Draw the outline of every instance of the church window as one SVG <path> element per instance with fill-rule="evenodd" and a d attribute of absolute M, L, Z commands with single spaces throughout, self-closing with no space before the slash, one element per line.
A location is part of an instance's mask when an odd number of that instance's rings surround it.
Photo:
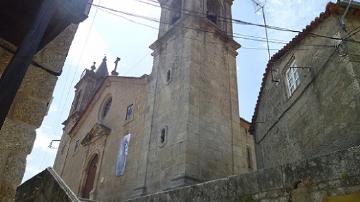
<path fill-rule="evenodd" d="M 102 108 L 101 114 L 100 115 L 101 119 L 104 119 L 107 115 L 111 107 L 112 103 L 112 97 L 111 97 L 107 99 Z"/>
<path fill-rule="evenodd" d="M 74 152 L 77 152 L 79 148 L 80 142 L 80 140 L 76 140 L 74 147 Z"/>
<path fill-rule="evenodd" d="M 169 70 L 167 71 L 166 80 L 168 84 L 171 80 L 171 70 Z"/>
<path fill-rule="evenodd" d="M 134 105 L 132 104 L 127 107 L 126 116 L 125 120 L 132 120 L 134 115 Z"/>
<path fill-rule="evenodd" d="M 207 16 L 208 20 L 212 21 L 213 23 L 218 24 L 219 18 L 221 14 L 220 9 L 221 8 L 220 4 L 218 0 L 207 0 Z"/>
<path fill-rule="evenodd" d="M 167 140 L 168 127 L 167 126 L 163 128 L 162 127 L 160 134 L 160 146 L 162 146 L 166 144 Z"/>
<path fill-rule="evenodd" d="M 298 69 L 296 63 L 295 58 L 292 58 L 292 59 L 289 64 L 290 64 L 289 67 L 286 72 L 286 79 L 288 91 L 288 97 L 291 97 L 297 88 L 299 87 L 300 83 L 300 79 Z"/>
<path fill-rule="evenodd" d="M 182 4 L 182 0 L 173 0 L 170 6 L 170 19 L 169 17 L 170 23 L 171 25 L 178 21 L 180 19 L 181 15 Z"/>
<path fill-rule="evenodd" d="M 247 161 L 248 167 L 249 169 L 253 169 L 253 165 L 251 164 L 253 164 L 252 159 L 251 149 L 248 145 L 246 148 L 247 156 Z"/>
<path fill-rule="evenodd" d="M 62 145 L 61 150 L 61 154 L 65 154 L 64 153 L 67 143 L 66 142 Z"/>
<path fill-rule="evenodd" d="M 77 110 L 78 108 L 79 103 L 81 95 L 82 95 L 82 90 L 81 90 L 77 93 L 74 103 L 74 110 Z"/>

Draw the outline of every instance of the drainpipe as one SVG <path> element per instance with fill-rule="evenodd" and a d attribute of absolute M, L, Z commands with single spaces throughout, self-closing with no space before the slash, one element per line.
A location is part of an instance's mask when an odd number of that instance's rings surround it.
<path fill-rule="evenodd" d="M 353 0 L 349 0 L 348 6 L 347 7 L 343 15 L 340 20 L 341 26 L 344 31 L 346 31 L 345 23 L 345 19 L 347 14 L 349 11 L 351 4 Z"/>

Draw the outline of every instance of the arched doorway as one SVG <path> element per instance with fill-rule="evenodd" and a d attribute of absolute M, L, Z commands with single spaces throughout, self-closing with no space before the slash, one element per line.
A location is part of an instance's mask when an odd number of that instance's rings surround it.
<path fill-rule="evenodd" d="M 90 192 L 93 190 L 95 179 L 97 169 L 98 155 L 96 154 L 91 160 L 89 164 L 88 165 L 85 178 L 85 182 L 82 189 L 81 196 L 83 198 L 89 198 L 90 196 Z"/>

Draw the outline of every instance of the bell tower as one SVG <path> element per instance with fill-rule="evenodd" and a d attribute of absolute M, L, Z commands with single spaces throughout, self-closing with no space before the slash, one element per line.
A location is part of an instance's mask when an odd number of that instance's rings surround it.
<path fill-rule="evenodd" d="M 202 18 L 206 18 L 215 25 L 221 30 L 228 34 L 232 34 L 231 8 L 233 0 L 203 0 L 199 1 L 183 0 L 159 0 L 162 9 L 161 13 L 159 37 L 161 37 L 183 18 L 190 17 L 201 19 Z"/>
<path fill-rule="evenodd" d="M 239 115 L 236 70 L 236 52 L 240 45 L 232 39 L 231 5 L 234 0 L 159 0 L 162 9 L 160 27 L 158 40 L 149 47 L 153 50 L 154 63 L 149 85 L 149 112 L 146 116 L 147 123 L 145 129 L 147 138 L 144 142 L 145 155 L 143 160 L 144 164 L 138 171 L 138 179 L 146 179 L 138 185 L 144 189 L 143 194 L 148 194 L 158 191 L 165 190 L 241 173 L 246 165 L 241 165 L 245 158 L 241 151 L 242 141 L 240 135 L 240 120 Z"/>

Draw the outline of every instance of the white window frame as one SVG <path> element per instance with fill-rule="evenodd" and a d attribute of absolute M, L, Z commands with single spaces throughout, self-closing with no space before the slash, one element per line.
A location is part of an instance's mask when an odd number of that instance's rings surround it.
<path fill-rule="evenodd" d="M 288 97 L 290 98 L 294 93 L 298 87 L 299 87 L 301 82 L 299 73 L 296 62 L 295 58 L 293 58 L 291 62 L 288 64 L 290 64 L 287 70 L 286 71 L 286 81 L 288 93 Z"/>

